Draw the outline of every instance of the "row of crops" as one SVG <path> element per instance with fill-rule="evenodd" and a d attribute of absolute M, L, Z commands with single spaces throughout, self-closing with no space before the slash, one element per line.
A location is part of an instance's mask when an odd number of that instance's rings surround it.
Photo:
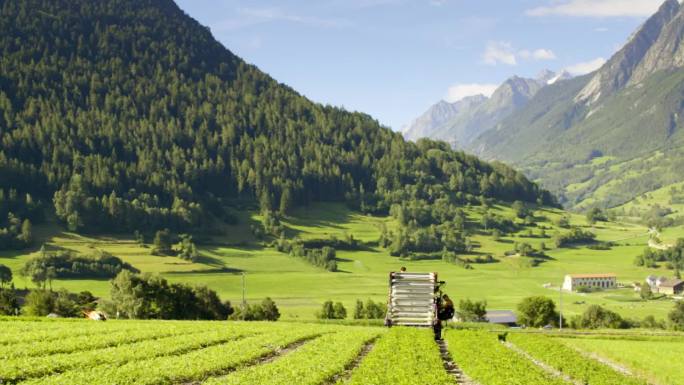
<path fill-rule="evenodd" d="M 104 323 L 63 321 L 42 322 L 22 321 L 0 321 L 0 384 L 188 384 L 345 384 L 364 385 L 455 384 L 457 380 L 445 371 L 443 361 L 430 329 L 356 327 L 317 324 L 168 321 L 109 321 Z M 499 342 L 496 334 L 486 331 L 449 330 L 446 335 L 450 354 L 465 373 L 480 385 L 554 384 L 637 385 L 645 382 L 621 373 L 579 351 L 564 339 L 534 334 L 509 334 L 507 345 Z"/>
<path fill-rule="evenodd" d="M 493 385 L 559 384 L 624 385 L 644 385 L 648 382 L 642 378 L 627 374 L 603 362 L 599 362 L 590 350 L 577 349 L 574 345 L 566 343 L 564 338 L 555 338 L 535 333 L 513 333 L 508 335 L 505 344 L 499 341 L 496 334 L 485 331 L 450 331 L 447 337 L 450 352 L 455 360 L 468 375 L 482 384 Z"/>

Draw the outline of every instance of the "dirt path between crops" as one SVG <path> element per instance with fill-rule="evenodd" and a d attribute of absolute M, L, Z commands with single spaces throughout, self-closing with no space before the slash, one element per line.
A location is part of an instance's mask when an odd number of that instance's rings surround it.
<path fill-rule="evenodd" d="M 227 370 L 211 375 L 211 377 L 222 377 L 228 375 L 237 370 L 248 367 L 266 364 L 282 357 L 298 349 L 308 342 L 321 336 L 322 335 L 314 335 L 316 336 L 307 337 L 291 343 L 281 348 L 277 348 L 251 361 L 245 362 Z M 200 385 L 204 380 L 199 381 L 188 381 L 177 383 L 180 385 Z"/>
<path fill-rule="evenodd" d="M 627 368 L 613 361 L 603 357 L 595 353 L 589 352 L 579 349 L 575 347 L 571 347 L 576 351 L 582 355 L 588 358 L 599 362 L 609 367 L 618 372 L 627 376 L 634 376 L 634 374 Z"/>
<path fill-rule="evenodd" d="M 374 348 L 376 340 L 380 337 L 376 337 L 365 344 L 362 348 L 358 355 L 347 365 L 343 371 L 335 375 L 323 384 L 330 385 L 337 384 L 338 382 L 348 380 L 351 376 L 353 371 L 360 365 L 363 360 L 370 352 Z"/>
<path fill-rule="evenodd" d="M 443 361 L 445 370 L 455 379 L 457 384 L 462 385 L 480 385 L 468 377 L 453 360 L 448 350 L 448 343 L 443 339 L 438 341 L 437 342 L 440 350 L 440 354 Z"/>
<path fill-rule="evenodd" d="M 520 354 L 524 357 L 543 370 L 553 376 L 559 378 L 568 383 L 579 385 L 583 385 L 583 383 L 577 380 L 575 380 L 569 376 L 561 372 L 549 365 L 535 358 L 525 351 L 517 346 L 509 342 L 502 343 L 508 348 Z"/>

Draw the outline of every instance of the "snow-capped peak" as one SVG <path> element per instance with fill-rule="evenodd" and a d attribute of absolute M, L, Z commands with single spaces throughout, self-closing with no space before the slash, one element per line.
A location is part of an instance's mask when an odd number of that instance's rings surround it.
<path fill-rule="evenodd" d="M 547 85 L 550 85 L 562 80 L 566 80 L 572 78 L 572 76 L 568 71 L 564 70 L 563 70 L 562 71 L 553 77 L 547 80 Z"/>

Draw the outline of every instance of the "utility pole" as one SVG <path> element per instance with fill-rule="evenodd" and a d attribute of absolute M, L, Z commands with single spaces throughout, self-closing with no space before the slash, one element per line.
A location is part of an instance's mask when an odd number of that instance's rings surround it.
<path fill-rule="evenodd" d="M 245 276 L 245 272 L 242 272 L 241 281 L 242 279 L 242 305 L 243 309 L 246 308 L 246 304 L 247 306 L 245 295 L 246 291 Z"/>
<path fill-rule="evenodd" d="M 562 299 L 563 285 L 562 282 L 559 288 L 559 330 L 561 330 L 562 332 L 563 324 L 562 326 L 563 322 L 562 310 L 563 304 Z"/>

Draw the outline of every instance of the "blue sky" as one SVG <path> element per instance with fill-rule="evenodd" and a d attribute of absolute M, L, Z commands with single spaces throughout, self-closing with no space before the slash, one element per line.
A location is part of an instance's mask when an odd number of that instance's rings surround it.
<path fill-rule="evenodd" d="M 494 86 L 512 75 L 532 77 L 545 68 L 557 71 L 565 68 L 577 74 L 589 71 L 611 56 L 646 18 L 658 8 L 661 0 L 327 0 L 176 0 L 180 7 L 192 17 L 210 28 L 215 37 L 234 53 L 315 101 L 369 113 L 383 124 L 397 130 L 441 99 L 453 101 L 468 94 L 492 92 Z"/>

